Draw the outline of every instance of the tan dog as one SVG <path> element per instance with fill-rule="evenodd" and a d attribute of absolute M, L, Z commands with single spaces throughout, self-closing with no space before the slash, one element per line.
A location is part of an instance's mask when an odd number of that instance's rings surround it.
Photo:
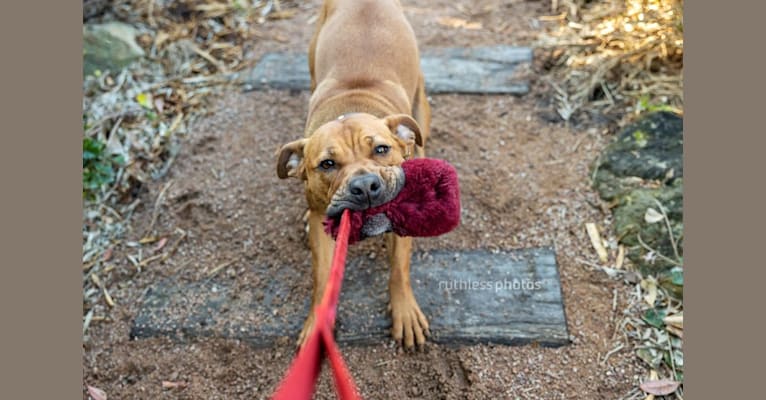
<path fill-rule="evenodd" d="M 277 170 L 279 178 L 296 177 L 304 181 L 309 209 L 309 241 L 312 254 L 313 291 L 312 308 L 298 340 L 301 346 L 313 326 L 314 308 L 321 300 L 329 273 L 335 242 L 324 231 L 322 223 L 326 213 L 339 213 L 343 208 L 362 209 L 386 203 L 403 183 L 397 167 L 407 158 L 424 155 L 424 144 L 429 135 L 430 109 L 426 97 L 415 36 L 397 0 L 325 0 L 309 50 L 309 64 L 312 90 L 304 138 L 287 144 L 279 150 Z M 412 292 L 409 274 L 413 238 L 387 233 L 387 241 L 390 263 L 389 291 L 393 338 L 407 347 L 423 344 L 428 333 L 428 321 L 421 311 Z"/>

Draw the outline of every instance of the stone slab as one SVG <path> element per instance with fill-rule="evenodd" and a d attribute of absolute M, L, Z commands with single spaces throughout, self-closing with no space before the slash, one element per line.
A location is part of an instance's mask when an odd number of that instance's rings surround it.
<path fill-rule="evenodd" d="M 411 279 L 416 298 L 431 324 L 432 341 L 448 345 L 487 343 L 514 345 L 536 343 L 546 346 L 560 346 L 569 342 L 555 252 L 549 248 L 536 248 L 494 253 L 487 251 L 440 251 L 414 254 Z M 254 290 L 235 290 L 232 280 L 209 281 L 179 284 L 170 279 L 160 282 L 147 291 L 141 310 L 134 321 L 131 333 L 132 338 L 167 336 L 178 338 L 213 337 L 239 338 L 260 347 L 267 347 L 287 337 L 295 339 L 310 305 L 305 295 L 296 296 L 295 278 L 283 269 L 275 268 L 262 279 Z M 336 334 L 339 343 L 365 345 L 388 340 L 391 322 L 386 312 L 387 300 L 387 267 L 384 262 L 363 257 L 350 260 L 347 265 L 339 305 Z"/>
<path fill-rule="evenodd" d="M 485 94 L 508 94 L 521 95 L 529 92 L 529 83 L 515 74 L 520 65 L 530 64 L 532 60 L 532 49 L 526 47 L 504 46 L 489 46 L 472 48 L 436 48 L 424 50 L 421 56 L 421 63 L 426 83 L 426 90 L 429 94 L 444 93 Z M 304 52 L 266 53 L 254 68 L 245 74 L 245 90 L 273 89 L 308 90 L 310 85 L 307 56 Z"/>

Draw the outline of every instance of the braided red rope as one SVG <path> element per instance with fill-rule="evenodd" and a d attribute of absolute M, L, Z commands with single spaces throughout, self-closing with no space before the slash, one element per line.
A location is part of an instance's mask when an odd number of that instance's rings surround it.
<path fill-rule="evenodd" d="M 330 274 L 321 303 L 316 307 L 315 321 L 313 329 L 307 341 L 297 355 L 271 400 L 311 400 L 318 377 L 321 370 L 323 356 L 327 357 L 332 369 L 337 395 L 340 400 L 352 400 L 361 399 L 357 389 L 333 337 L 333 328 L 335 320 L 339 294 L 343 279 L 350 227 L 350 216 L 348 210 L 344 210 L 341 219 L 336 241 Z"/>

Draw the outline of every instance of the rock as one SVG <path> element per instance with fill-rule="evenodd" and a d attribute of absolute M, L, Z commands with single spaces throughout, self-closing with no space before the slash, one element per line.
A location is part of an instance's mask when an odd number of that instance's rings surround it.
<path fill-rule="evenodd" d="M 107 8 L 111 5 L 111 0 L 83 0 L 83 21 L 86 21 L 92 18 L 97 17 L 103 14 Z"/>
<path fill-rule="evenodd" d="M 655 199 L 659 201 L 666 211 L 677 247 L 680 255 L 682 246 L 683 220 L 682 204 L 683 196 L 682 179 L 676 179 L 672 185 L 654 189 L 639 188 L 620 196 L 618 205 L 613 209 L 614 215 L 614 224 L 617 236 L 628 249 L 628 257 L 636 263 L 644 272 L 664 270 L 670 268 L 675 265 L 659 257 L 647 258 L 649 252 L 639 243 L 638 234 L 642 242 L 668 258 L 675 259 L 675 255 L 665 221 L 650 223 L 646 222 L 644 217 L 648 208 L 659 209 Z"/>
<path fill-rule="evenodd" d="M 593 184 L 603 199 L 616 205 L 613 209 L 617 238 L 628 248 L 627 256 L 645 272 L 666 270 L 674 264 L 648 252 L 639 242 L 638 234 L 644 243 L 668 258 L 676 259 L 665 221 L 649 223 L 644 219 L 647 209 L 652 208 L 659 211 L 658 200 L 666 210 L 678 251 L 682 256 L 683 209 L 683 119 L 674 113 L 662 111 L 650 114 L 623 129 L 612 144 L 606 148 L 597 161 Z"/>
<path fill-rule="evenodd" d="M 92 75 L 96 70 L 117 72 L 144 56 L 144 50 L 135 42 L 135 37 L 139 32 L 130 25 L 118 22 L 111 22 L 102 24 L 87 24 L 83 26 L 83 44 L 84 62 L 83 69 L 84 75 Z"/>
<path fill-rule="evenodd" d="M 671 112 L 662 111 L 653 113 L 626 127 L 619 133 L 615 141 L 606 148 L 600 158 L 595 182 L 596 188 L 604 199 L 611 200 L 622 193 L 639 186 L 645 180 L 669 180 L 671 184 L 675 178 L 683 177 L 683 121 L 681 117 Z"/>

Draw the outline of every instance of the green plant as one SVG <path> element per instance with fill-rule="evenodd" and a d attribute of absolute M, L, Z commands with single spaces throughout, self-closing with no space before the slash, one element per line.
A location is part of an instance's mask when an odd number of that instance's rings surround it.
<path fill-rule="evenodd" d="M 120 155 L 108 154 L 105 143 L 99 140 L 88 137 L 83 137 L 83 197 L 92 199 L 100 191 L 102 187 L 112 184 L 115 179 L 117 169 L 124 165 L 124 158 Z"/>
<path fill-rule="evenodd" d="M 645 112 L 651 113 L 657 111 L 665 111 L 672 112 L 678 114 L 682 114 L 681 110 L 677 108 L 663 103 L 658 101 L 650 102 L 650 98 L 647 96 L 643 96 L 638 100 L 637 109 L 638 114 Z"/>

